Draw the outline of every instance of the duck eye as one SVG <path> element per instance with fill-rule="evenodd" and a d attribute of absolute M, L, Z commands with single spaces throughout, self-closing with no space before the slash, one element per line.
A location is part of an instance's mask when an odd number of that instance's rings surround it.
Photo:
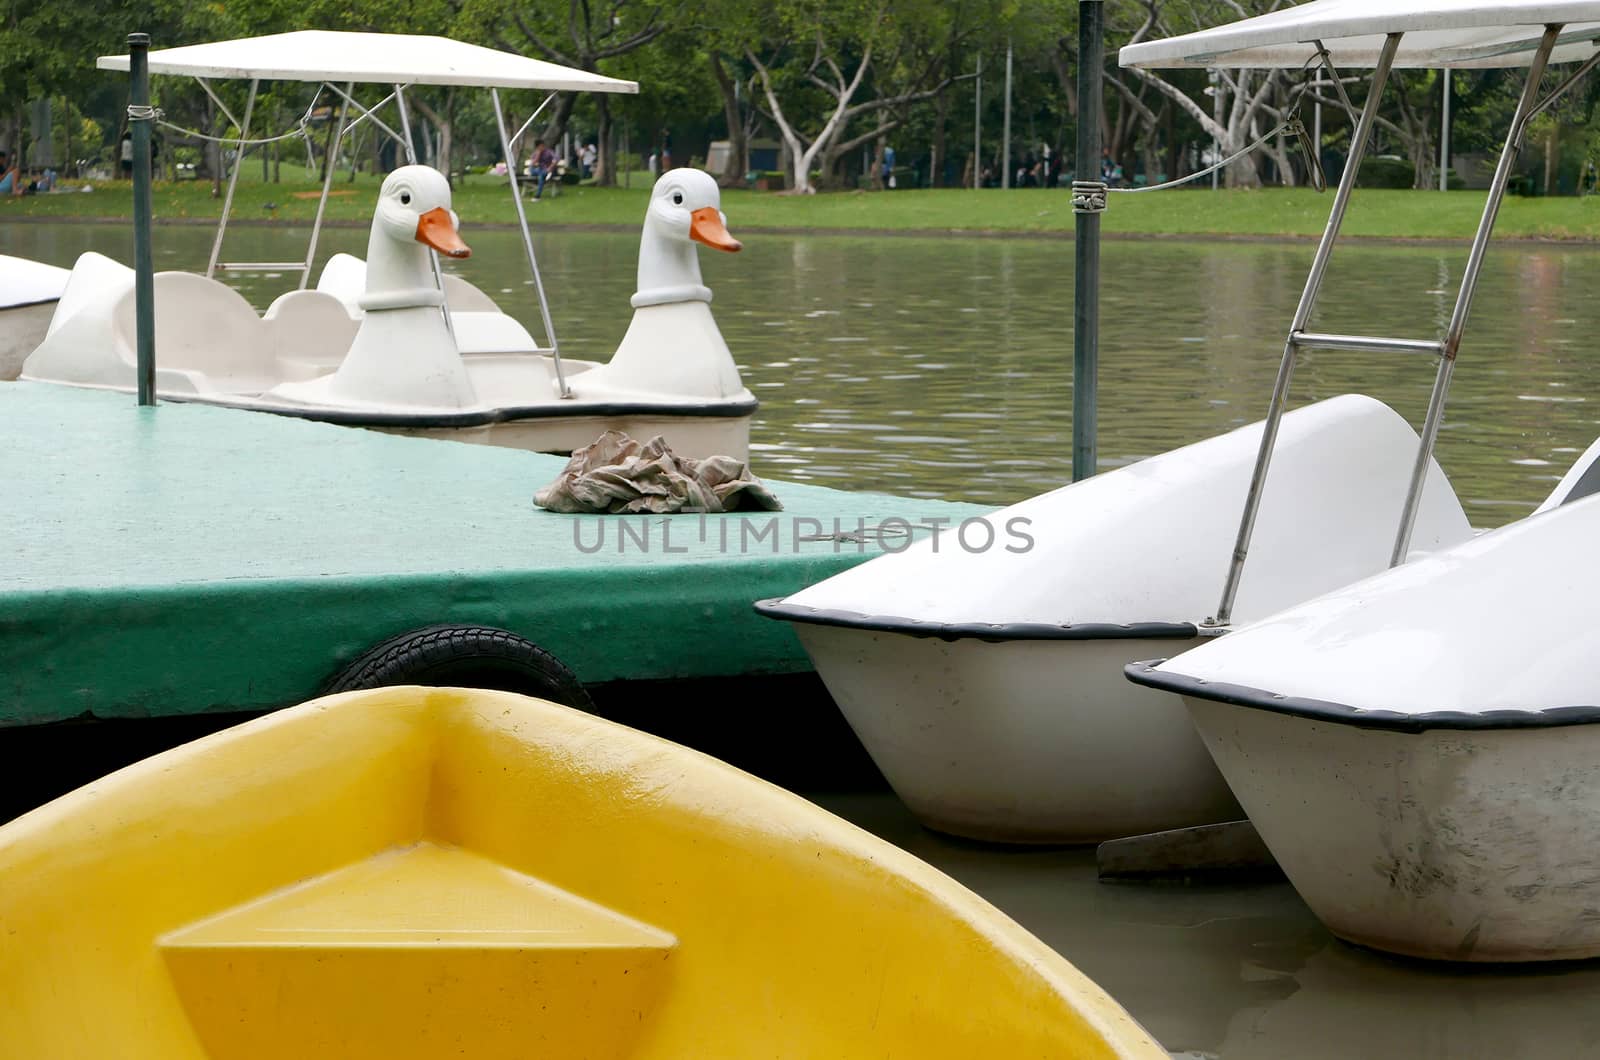
<path fill-rule="evenodd" d="M 407 206 L 411 201 L 411 196 L 409 192 L 402 191 L 399 197 L 402 204 Z"/>
<path fill-rule="evenodd" d="M 676 192 L 672 196 L 674 204 L 681 205 L 683 201 L 683 194 Z"/>

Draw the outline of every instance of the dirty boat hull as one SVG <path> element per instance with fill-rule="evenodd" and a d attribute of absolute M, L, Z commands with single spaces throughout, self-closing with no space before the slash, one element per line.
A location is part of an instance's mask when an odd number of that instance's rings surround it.
<path fill-rule="evenodd" d="M 175 1060 L 252 1060 L 296 1055 L 368 1060 L 437 1056 L 607 1058 L 717 1056 L 1165 1058 L 1166 1054 L 1112 1000 L 1036 938 L 936 870 L 799 799 L 705 756 L 565 708 L 503 693 L 403 688 L 331 697 L 261 719 L 134 765 L 0 828 L 0 872 L 18 883 L 1 894 L 0 986 L 8 997 L 0 1053 L 10 1056 L 116 1056 Z"/>
<path fill-rule="evenodd" d="M 1240 810 L 1177 699 L 1159 692 L 1123 688 L 1122 666 L 1156 644 L 1179 652 L 1200 640 L 1103 639 L 1008 641 L 954 640 L 796 623 L 796 632 L 836 703 L 897 794 L 926 825 L 942 832 L 975 839 L 1017 843 L 1083 843 L 1234 818 Z"/>
<path fill-rule="evenodd" d="M 1308 905 L 1333 933 L 1353 943 L 1410 957 L 1450 961 L 1493 962 L 1568 960 L 1600 957 L 1600 924 L 1595 923 L 1596 809 L 1600 803 L 1600 727 L 1492 732 L 1433 730 L 1417 733 L 1369 730 L 1316 722 L 1192 697 L 1187 703 L 1209 749 L 1264 841 Z"/>
<path fill-rule="evenodd" d="M 1342 938 L 1403 955 L 1449 961 L 1546 961 L 1600 957 L 1600 683 L 1594 664 L 1593 631 L 1600 627 L 1600 573 L 1590 559 L 1600 523 L 1600 497 L 1590 496 L 1525 519 L 1295 607 L 1164 662 L 1129 666 L 1133 683 L 1182 695 L 1210 752 L 1268 847 L 1314 913 Z"/>

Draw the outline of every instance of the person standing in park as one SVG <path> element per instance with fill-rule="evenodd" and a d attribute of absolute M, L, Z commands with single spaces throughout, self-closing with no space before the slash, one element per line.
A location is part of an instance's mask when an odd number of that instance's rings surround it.
<path fill-rule="evenodd" d="M 124 131 L 120 143 L 120 171 L 123 179 L 132 179 L 134 150 L 133 139 L 131 131 Z"/>
<path fill-rule="evenodd" d="M 660 171 L 664 172 L 673 168 L 672 143 L 672 137 L 669 129 L 663 128 L 661 132 Z"/>
<path fill-rule="evenodd" d="M 0 195 L 21 195 L 23 189 L 21 173 L 6 151 L 0 149 Z"/>
<path fill-rule="evenodd" d="M 598 155 L 597 146 L 591 141 L 579 149 L 579 160 L 583 179 L 589 179 L 593 177 Z"/>
<path fill-rule="evenodd" d="M 528 177 L 537 181 L 533 201 L 540 201 L 547 178 L 553 173 L 556 161 L 555 152 L 541 139 L 536 142 L 529 164 Z"/>

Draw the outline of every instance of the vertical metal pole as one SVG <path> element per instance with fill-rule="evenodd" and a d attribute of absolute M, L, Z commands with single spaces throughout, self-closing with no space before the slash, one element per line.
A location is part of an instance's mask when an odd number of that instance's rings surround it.
<path fill-rule="evenodd" d="M 1093 475 L 1096 469 L 1099 277 L 1099 261 L 1101 217 L 1099 210 L 1075 210 L 1075 259 L 1072 478 L 1075 482 Z M 1079 42 L 1077 150 L 1077 182 L 1100 180 L 1100 171 L 1104 44 L 1103 0 L 1079 0 Z"/>
<path fill-rule="evenodd" d="M 533 276 L 545 331 L 557 377 L 559 397 L 570 398 L 571 393 L 565 380 L 562 360 L 525 213 L 525 207 L 521 199 L 516 174 L 517 168 L 510 141 L 502 104 L 497 89 L 491 89 L 491 96 L 504 155 L 507 160 L 509 184 L 527 256 Z"/>
<path fill-rule="evenodd" d="M 1219 71 L 1211 70 L 1209 74 L 1213 98 L 1213 116 L 1215 124 L 1220 127 L 1222 123 L 1223 95 L 1223 81 Z M 1223 157 L 1220 138 L 1214 135 L 1212 165 L 1216 165 Z M 1221 177 L 1221 169 L 1213 169 L 1211 176 L 1211 186 L 1213 191 L 1218 190 Z"/>
<path fill-rule="evenodd" d="M 974 159 L 973 186 L 975 190 L 981 187 L 981 178 L 982 156 L 981 146 L 982 62 L 982 56 L 980 52 L 977 61 L 975 88 L 974 119 L 974 140 L 973 155 Z"/>
<path fill-rule="evenodd" d="M 299 285 L 300 290 L 306 290 L 314 265 L 314 261 L 325 211 L 330 194 L 334 168 L 333 161 L 341 142 L 348 108 L 348 96 L 353 90 L 353 81 L 346 84 L 345 98 L 341 102 L 336 121 L 335 135 L 330 144 L 322 191 L 315 216 L 303 270 Z"/>
<path fill-rule="evenodd" d="M 1387 36 L 1372 76 L 1369 93 L 1350 142 L 1350 149 L 1320 242 L 1290 328 L 1248 490 L 1235 545 L 1217 613 L 1203 624 L 1207 626 L 1228 626 L 1245 563 L 1278 430 L 1286 405 L 1296 359 L 1295 336 L 1304 329 L 1314 308 L 1357 176 L 1401 37 L 1398 33 Z"/>
<path fill-rule="evenodd" d="M 1011 41 L 1008 37 L 1006 60 L 1003 116 L 1001 188 L 1006 189 L 1011 188 L 1011 115 L 1013 72 L 1013 49 Z M 1082 104 L 1080 99 L 1080 114 Z"/>
<path fill-rule="evenodd" d="M 1313 103 L 1313 142 L 1315 146 L 1316 156 L 1312 163 L 1320 167 L 1323 142 L 1322 135 L 1322 106 L 1319 99 Z M 1315 94 L 1320 95 L 1320 90 L 1323 84 L 1323 76 L 1320 68 L 1312 87 Z"/>
<path fill-rule="evenodd" d="M 130 122 L 133 139 L 133 189 L 136 337 L 137 401 L 140 406 L 156 405 L 155 368 L 155 327 L 153 286 L 151 172 L 151 123 L 148 55 L 150 39 L 146 33 L 131 33 L 128 37 L 130 61 Z"/>
<path fill-rule="evenodd" d="M 1439 191 L 1447 191 L 1447 176 L 1449 165 L 1451 86 L 1452 71 L 1447 67 L 1443 72 L 1443 95 L 1441 129 L 1441 141 L 1439 172 Z"/>
<path fill-rule="evenodd" d="M 230 174 L 222 212 L 205 275 L 208 279 L 214 277 L 237 183 L 244 156 L 244 142 L 247 137 L 259 84 L 259 79 L 252 79 L 246 107 L 242 118 L 234 163 Z"/>
<path fill-rule="evenodd" d="M 1538 103 L 1538 90 L 1550 55 L 1559 37 L 1560 25 L 1548 25 L 1529 67 L 1526 81 L 1491 184 L 1483 212 L 1469 252 L 1453 313 L 1442 346 L 1442 354 L 1391 558 L 1391 566 L 1397 566 L 1405 561 L 1440 425 L 1452 373 L 1487 247 L 1525 131 Z"/>

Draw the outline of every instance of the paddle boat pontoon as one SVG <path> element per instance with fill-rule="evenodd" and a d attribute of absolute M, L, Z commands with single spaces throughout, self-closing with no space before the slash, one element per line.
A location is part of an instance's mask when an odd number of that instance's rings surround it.
<path fill-rule="evenodd" d="M 564 707 L 500 692 L 398 688 L 326 698 L 230 729 L 124 769 L 0 827 L 1 990 L 0 1055 L 11 1057 L 158 1057 L 169 1060 L 305 1057 L 613 1060 L 696 1057 L 1161 1059 L 1169 1055 L 1109 997 L 1060 956 L 980 898 L 918 859 L 798 798 L 706 756 Z"/>
<path fill-rule="evenodd" d="M 221 249 L 239 166 L 235 163 L 206 274 L 167 272 L 155 276 L 157 392 L 165 398 L 225 405 L 352 425 L 553 452 L 571 452 L 612 428 L 645 438 L 661 433 L 683 456 L 748 455 L 749 420 L 758 402 L 744 385 L 708 307 L 712 292 L 702 284 L 695 244 L 733 252 L 741 247 L 727 232 L 715 181 L 698 170 L 672 170 L 662 176 L 652 194 L 643 230 L 633 324 L 609 364 L 562 358 L 513 167 L 507 172 L 546 336 L 541 344 L 479 288 L 439 268 L 438 253 L 465 258 L 466 246 L 454 235 L 448 184 L 414 174 L 407 188 L 385 182 L 366 261 L 341 253 L 328 260 L 314 289 L 309 286 L 333 168 L 329 169 L 304 263 L 221 262 Z M 158 51 L 148 56 L 151 72 L 195 76 L 248 78 L 252 84 L 236 144 L 245 150 L 256 88 L 263 79 L 317 82 L 341 102 L 333 150 L 348 132 L 368 121 L 395 138 L 414 163 L 405 93 L 412 84 L 458 85 L 490 89 L 506 158 L 539 112 L 511 136 L 498 92 L 504 88 L 633 92 L 636 84 L 441 38 L 304 31 Z M 133 272 L 97 254 L 80 257 L 48 333 L 22 369 L 24 379 L 132 391 L 136 376 Z M 215 278 L 219 271 L 298 271 L 300 289 L 281 295 L 260 318 L 242 297 Z M 355 83 L 394 84 L 389 98 L 369 109 L 355 101 Z M 435 235 L 453 229 L 449 250 L 425 239 L 416 220 L 436 208 Z M 376 318 L 367 356 L 348 358 L 360 329 Z M 397 133 L 377 113 L 392 99 L 400 119 Z M 104 57 L 101 68 L 128 69 L 127 57 Z"/>
<path fill-rule="evenodd" d="M 1585 453 L 1533 516 L 1302 604 L 1166 662 L 1131 665 L 1127 675 L 1137 684 L 1182 696 L 1213 757 L 1292 883 L 1333 932 L 1352 941 L 1411 956 L 1457 961 L 1532 961 L 1600 957 L 1594 910 L 1600 903 L 1600 771 L 1594 764 L 1600 705 L 1589 634 L 1600 624 L 1591 552 L 1600 524 L 1598 442 Z M 1435 431 L 1478 267 L 1526 125 L 1600 62 L 1600 2 L 1466 4 L 1437 2 L 1393 13 L 1347 0 L 1324 0 L 1227 27 L 1126 50 L 1124 60 L 1155 62 L 1205 54 L 1251 65 L 1300 65 L 1323 47 L 1340 66 L 1375 64 L 1375 93 L 1392 66 L 1526 65 L 1527 73 L 1446 341 L 1428 427 Z M 1541 84 L 1549 64 L 1583 60 L 1548 93 Z"/>
<path fill-rule="evenodd" d="M 43 339 L 68 279 L 69 271 L 55 266 L 0 254 L 0 382 L 17 378 L 26 357 Z"/>
<path fill-rule="evenodd" d="M 1377 66 L 1326 226 L 1293 320 L 1265 422 L 1096 477 L 1002 510 L 966 538 L 919 544 L 757 608 L 794 624 L 829 688 L 889 780 L 926 824 L 986 840 L 1087 841 L 1221 820 L 1233 810 L 1232 798 L 1176 698 L 1118 685 L 1121 668 L 1158 645 L 1179 650 L 1423 554 L 1466 543 L 1473 533 L 1432 452 L 1487 243 L 1527 121 L 1549 104 L 1534 91 L 1549 58 L 1581 59 L 1594 54 L 1600 3 L 1439 3 L 1394 10 L 1371 0 L 1320 0 L 1217 30 L 1124 48 L 1120 61 L 1129 66 Z M 1531 65 L 1534 74 L 1504 152 L 1463 273 L 1454 314 L 1441 338 L 1403 339 L 1312 332 L 1310 321 L 1392 67 Z M 1300 351 L 1312 349 L 1436 357 L 1436 381 L 1420 438 L 1396 413 L 1370 398 L 1349 395 L 1288 412 L 1289 386 Z M 1582 479 L 1597 454 L 1593 448 L 1571 474 Z"/>

